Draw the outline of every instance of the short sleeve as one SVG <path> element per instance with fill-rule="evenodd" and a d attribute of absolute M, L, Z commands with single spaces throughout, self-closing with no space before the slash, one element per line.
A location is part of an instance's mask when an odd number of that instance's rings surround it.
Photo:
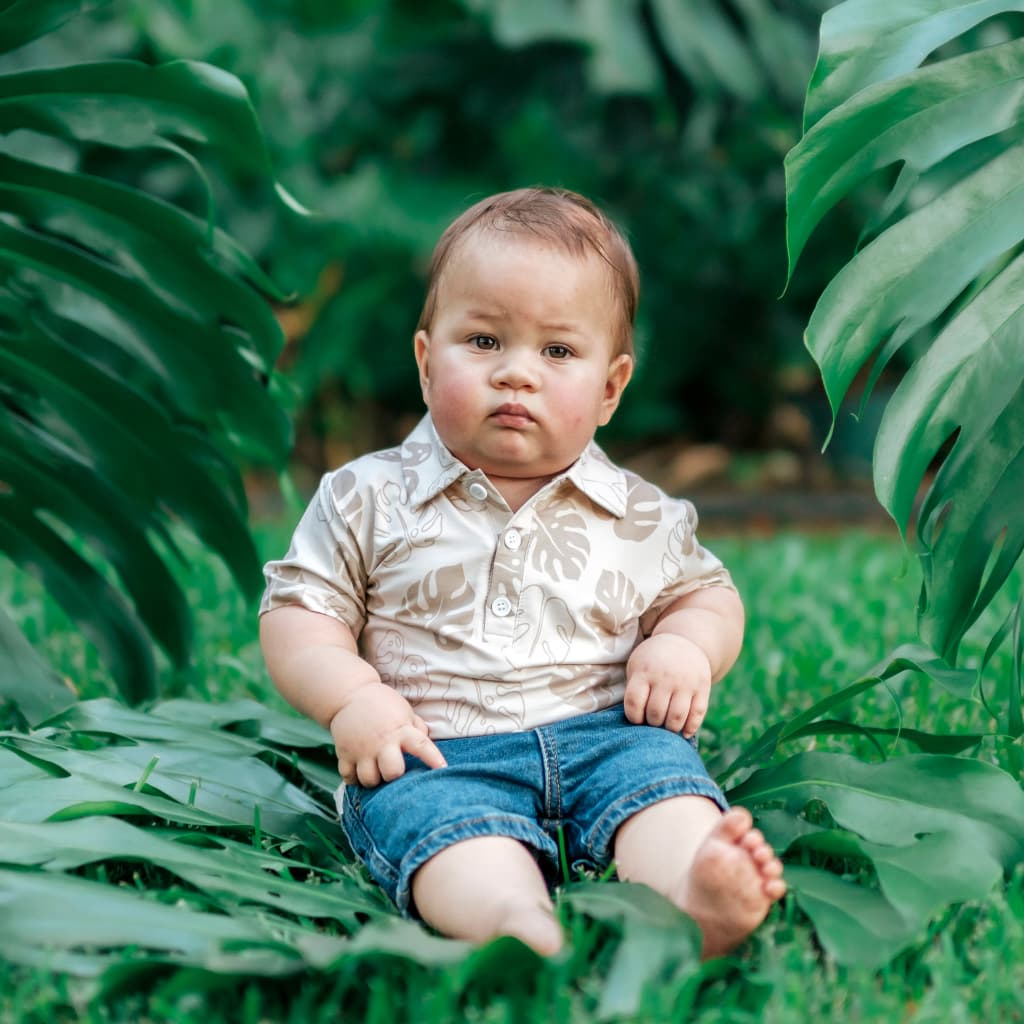
<path fill-rule="evenodd" d="M 366 528 L 370 515 L 365 496 L 359 490 L 355 474 L 347 467 L 325 475 L 293 534 L 289 548 L 283 559 L 268 562 L 264 567 L 266 585 L 259 611 L 260 615 L 283 606 L 296 605 L 342 620 L 357 637 L 366 621 L 367 554 L 364 549 Z"/>
<path fill-rule="evenodd" d="M 641 616 L 640 623 L 643 635 L 648 635 L 664 610 L 679 598 L 700 589 L 716 586 L 724 586 L 735 589 L 729 572 L 718 558 L 699 543 L 697 536 L 697 514 L 692 502 L 680 499 L 671 501 L 666 518 L 666 527 L 661 536 L 661 571 L 664 585 L 657 597 Z"/>

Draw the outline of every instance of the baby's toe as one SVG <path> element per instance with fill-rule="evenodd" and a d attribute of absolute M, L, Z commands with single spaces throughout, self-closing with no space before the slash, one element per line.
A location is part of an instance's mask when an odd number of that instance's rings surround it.
<path fill-rule="evenodd" d="M 740 845 L 747 851 L 752 854 L 757 850 L 767 845 L 763 834 L 759 829 L 751 827 L 748 832 L 744 835 L 740 841 Z"/>

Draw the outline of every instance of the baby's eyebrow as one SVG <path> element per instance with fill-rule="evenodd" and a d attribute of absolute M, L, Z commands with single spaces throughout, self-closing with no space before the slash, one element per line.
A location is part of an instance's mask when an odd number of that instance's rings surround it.
<path fill-rule="evenodd" d="M 577 324 L 570 322 L 545 322 L 540 324 L 543 330 L 555 333 L 579 333 L 579 328 Z"/>
<path fill-rule="evenodd" d="M 498 307 L 497 308 L 487 309 L 472 308 L 465 311 L 465 319 L 470 322 L 480 322 L 493 323 L 507 320 L 509 315 L 505 309 Z M 576 323 L 569 321 L 545 321 L 538 323 L 538 327 L 543 331 L 550 333 L 577 335 L 583 333 L 581 327 Z"/>

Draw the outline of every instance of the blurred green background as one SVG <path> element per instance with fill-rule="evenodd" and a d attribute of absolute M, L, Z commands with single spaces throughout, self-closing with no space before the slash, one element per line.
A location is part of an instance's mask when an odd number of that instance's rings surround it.
<path fill-rule="evenodd" d="M 295 302 L 279 310 L 288 340 L 282 363 L 292 383 L 301 482 L 357 452 L 397 442 L 422 411 L 410 343 L 422 299 L 430 250 L 444 226 L 471 202 L 494 191 L 543 183 L 579 190 L 597 200 L 628 231 L 642 272 L 638 373 L 603 441 L 621 459 L 668 444 L 714 442 L 726 446 L 731 474 L 743 474 L 744 453 L 789 452 L 803 472 L 828 430 L 817 374 L 800 338 L 816 296 L 855 244 L 858 215 L 873 193 L 833 213 L 828 231 L 819 233 L 785 296 L 783 155 L 798 139 L 803 92 L 814 62 L 818 22 L 828 0 L 169 0 L 147 3 L 105 2 L 6 60 L 8 67 L 125 57 L 155 62 L 184 57 L 209 61 L 238 75 L 250 90 L 280 181 L 319 216 L 302 221 L 270 201 L 262 183 L 204 154 L 220 224 L 246 244 Z M 194 166 L 174 152 L 137 155 L 94 144 L 77 157 L 81 169 L 128 181 L 203 214 L 207 198 Z M 860 465 L 867 467 L 871 431 L 862 429 L 852 444 Z M 842 472 L 846 455 L 841 430 L 830 459 Z M 697 475 L 723 471 L 715 457 Z"/>

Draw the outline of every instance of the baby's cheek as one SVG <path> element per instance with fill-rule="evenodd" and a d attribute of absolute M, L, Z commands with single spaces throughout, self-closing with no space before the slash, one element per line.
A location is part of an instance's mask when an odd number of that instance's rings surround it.
<path fill-rule="evenodd" d="M 439 425 L 450 424 L 456 427 L 465 426 L 475 405 L 477 404 L 473 387 L 470 383 L 461 384 L 456 380 L 446 382 L 443 386 L 435 388 L 432 395 L 431 413 L 435 423 Z"/>

